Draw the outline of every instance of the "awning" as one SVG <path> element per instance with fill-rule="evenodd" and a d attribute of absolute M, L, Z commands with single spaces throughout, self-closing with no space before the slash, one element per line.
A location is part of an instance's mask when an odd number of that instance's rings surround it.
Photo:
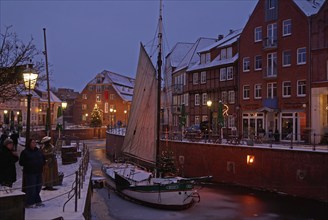
<path fill-rule="evenodd" d="M 277 112 L 280 110 L 276 109 L 275 109 L 267 107 L 262 107 L 258 109 L 255 110 L 258 112 Z"/>

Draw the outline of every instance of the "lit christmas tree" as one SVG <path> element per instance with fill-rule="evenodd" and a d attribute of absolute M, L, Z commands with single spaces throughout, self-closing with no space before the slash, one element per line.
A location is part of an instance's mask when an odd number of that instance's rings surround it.
<path fill-rule="evenodd" d="M 93 127 L 100 127 L 102 126 L 101 113 L 97 105 L 96 104 L 92 112 L 91 113 L 91 119 L 90 126 Z"/>

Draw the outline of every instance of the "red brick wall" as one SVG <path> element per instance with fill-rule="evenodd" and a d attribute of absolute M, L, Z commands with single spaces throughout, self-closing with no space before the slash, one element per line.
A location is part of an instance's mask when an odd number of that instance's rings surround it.
<path fill-rule="evenodd" d="M 278 192 L 283 192 L 292 195 L 320 200 L 328 201 L 328 152 L 322 153 L 291 150 L 286 149 L 284 150 L 267 148 L 243 147 L 228 145 L 218 145 L 193 143 L 173 142 L 169 141 L 169 148 L 175 153 L 178 165 L 182 155 L 184 160 L 183 166 L 179 165 L 180 173 L 187 177 L 194 177 L 208 175 L 213 175 L 214 182 L 223 182 L 268 190 Z M 123 137 L 107 135 L 107 140 L 112 142 L 108 145 L 116 145 L 121 146 Z M 253 165 L 247 165 L 246 160 L 248 155 L 253 155 L 255 158 Z M 234 163 L 234 167 L 229 172 L 228 163 Z M 165 146 L 164 141 L 162 146 Z M 304 178 L 301 178 L 302 174 Z"/>

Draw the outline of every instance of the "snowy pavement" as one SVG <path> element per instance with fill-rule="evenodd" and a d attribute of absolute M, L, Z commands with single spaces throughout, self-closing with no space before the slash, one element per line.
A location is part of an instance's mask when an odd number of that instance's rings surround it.
<path fill-rule="evenodd" d="M 64 177 L 62 185 L 53 187 L 58 190 L 50 191 L 41 190 L 40 196 L 45 206 L 38 208 L 25 208 L 25 220 L 49 220 L 61 217 L 65 219 L 74 220 L 81 220 L 85 219 L 83 215 L 87 194 L 87 190 L 89 186 L 89 181 L 91 177 L 91 165 L 89 165 L 85 176 L 85 180 L 83 183 L 83 187 L 81 190 L 81 196 L 77 203 L 77 212 L 75 212 L 75 202 L 74 197 L 66 204 L 64 212 L 63 207 L 65 203 L 68 199 L 68 193 L 72 188 L 73 183 L 75 180 L 75 172 L 78 171 L 81 160 L 81 158 L 77 158 L 79 162 L 67 165 L 62 165 L 61 157 L 57 156 L 58 167 L 58 171 L 64 173 Z M 22 167 L 16 162 L 17 180 L 13 185 L 13 190 L 9 193 L 20 193 L 22 186 Z M 24 148 L 22 146 L 18 146 L 18 151 L 19 155 Z M 20 140 L 20 144 L 25 141 Z"/>

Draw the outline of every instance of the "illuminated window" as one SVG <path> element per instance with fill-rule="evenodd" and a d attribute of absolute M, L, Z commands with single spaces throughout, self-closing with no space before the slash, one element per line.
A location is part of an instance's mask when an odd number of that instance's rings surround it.
<path fill-rule="evenodd" d="M 252 165 L 255 161 L 255 156 L 253 155 L 247 155 L 247 163 L 248 165 Z"/>

